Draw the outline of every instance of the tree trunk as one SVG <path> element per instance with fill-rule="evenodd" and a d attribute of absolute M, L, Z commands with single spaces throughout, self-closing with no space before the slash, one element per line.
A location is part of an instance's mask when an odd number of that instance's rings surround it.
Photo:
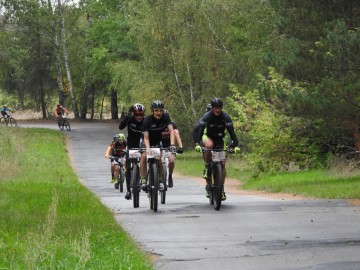
<path fill-rule="evenodd" d="M 94 82 L 91 87 L 91 119 L 94 119 L 95 107 L 95 87 Z"/>
<path fill-rule="evenodd" d="M 117 96 L 117 91 L 115 89 L 111 89 L 111 119 L 118 119 L 118 113 Z"/>
<path fill-rule="evenodd" d="M 71 96 L 72 105 L 75 118 L 79 118 L 79 113 L 77 107 L 74 93 L 70 69 L 68 61 L 68 54 L 66 44 L 65 21 L 64 23 L 64 20 L 63 7 L 61 3 L 61 0 L 58 0 L 58 6 L 60 14 L 61 24 L 61 36 L 63 49 L 64 59 L 64 63 L 66 71 L 67 77 L 68 82 L 69 92 Z"/>

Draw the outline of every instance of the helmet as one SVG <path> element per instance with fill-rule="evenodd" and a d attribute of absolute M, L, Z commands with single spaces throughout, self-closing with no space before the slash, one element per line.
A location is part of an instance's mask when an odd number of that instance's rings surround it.
<path fill-rule="evenodd" d="M 120 133 L 116 136 L 118 136 L 118 140 L 120 141 L 124 141 L 125 139 L 125 135 L 122 133 Z"/>
<path fill-rule="evenodd" d="M 164 109 L 164 105 L 162 101 L 158 100 L 154 100 L 151 104 L 151 109 L 159 108 L 160 109 Z"/>
<path fill-rule="evenodd" d="M 210 111 L 212 107 L 211 104 L 212 103 L 209 103 L 206 108 L 206 112 Z"/>
<path fill-rule="evenodd" d="M 221 99 L 217 98 L 213 98 L 211 101 L 211 107 L 222 107 L 223 105 L 223 103 Z"/>
<path fill-rule="evenodd" d="M 145 107 L 141 104 L 139 103 L 137 103 L 133 105 L 133 113 L 136 115 L 144 115 L 145 111 Z"/>

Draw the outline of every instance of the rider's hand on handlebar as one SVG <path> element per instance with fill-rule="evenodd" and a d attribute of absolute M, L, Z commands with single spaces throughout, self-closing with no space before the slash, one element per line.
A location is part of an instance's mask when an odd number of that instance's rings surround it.
<path fill-rule="evenodd" d="M 195 149 L 196 152 L 201 152 L 201 146 L 198 144 L 196 144 Z"/>
<path fill-rule="evenodd" d="M 234 150 L 235 154 L 240 154 L 240 148 L 239 147 L 235 147 Z"/>

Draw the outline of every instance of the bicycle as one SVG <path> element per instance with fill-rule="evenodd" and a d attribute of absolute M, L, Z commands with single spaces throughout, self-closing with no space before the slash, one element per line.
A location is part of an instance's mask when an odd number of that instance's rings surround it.
<path fill-rule="evenodd" d="M 0 125 L 3 126 L 8 126 L 15 127 L 17 126 L 17 122 L 16 121 L 9 112 L 8 115 L 9 116 L 2 116 L 0 119 Z"/>
<path fill-rule="evenodd" d="M 139 165 L 141 154 L 143 150 L 139 148 L 140 149 L 134 149 L 134 148 L 128 150 L 128 157 L 127 162 L 130 162 L 130 174 L 131 172 L 130 181 L 130 188 L 132 193 L 132 197 L 134 209 L 139 207 L 139 200 L 141 187 L 140 170 Z"/>
<path fill-rule="evenodd" d="M 71 128 L 68 120 L 67 119 L 67 113 L 66 115 L 62 114 L 60 117 L 60 121 L 59 119 L 58 124 L 60 130 L 64 130 L 64 128 L 69 131 L 71 130 Z"/>
<path fill-rule="evenodd" d="M 119 189 L 121 193 L 122 193 L 124 189 L 125 175 L 125 156 L 121 157 L 109 156 L 110 159 L 114 159 L 114 175 L 117 180 L 114 185 L 115 189 Z"/>
<path fill-rule="evenodd" d="M 224 187 L 222 182 L 223 174 L 223 170 L 221 162 L 226 160 L 225 152 L 232 153 L 234 152 L 230 150 L 218 149 L 207 149 L 203 146 L 202 151 L 203 153 L 207 152 L 211 152 L 212 157 L 208 167 L 208 175 L 210 182 L 208 186 L 207 184 L 209 195 L 209 199 L 210 205 L 213 205 L 215 210 L 219 210 L 221 206 L 223 189 Z"/>

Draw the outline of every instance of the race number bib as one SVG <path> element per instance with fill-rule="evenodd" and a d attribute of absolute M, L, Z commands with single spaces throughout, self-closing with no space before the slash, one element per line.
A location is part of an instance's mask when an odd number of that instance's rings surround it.
<path fill-rule="evenodd" d="M 135 159 L 140 158 L 141 154 L 139 150 L 128 150 L 129 155 L 129 159 Z"/>
<path fill-rule="evenodd" d="M 147 149 L 147 158 L 159 158 L 160 156 L 160 148 L 149 148 L 151 149 Z"/>
<path fill-rule="evenodd" d="M 225 160 L 225 152 L 223 151 L 219 151 L 221 152 L 212 152 L 212 160 L 216 162 L 218 161 L 222 161 Z"/>

